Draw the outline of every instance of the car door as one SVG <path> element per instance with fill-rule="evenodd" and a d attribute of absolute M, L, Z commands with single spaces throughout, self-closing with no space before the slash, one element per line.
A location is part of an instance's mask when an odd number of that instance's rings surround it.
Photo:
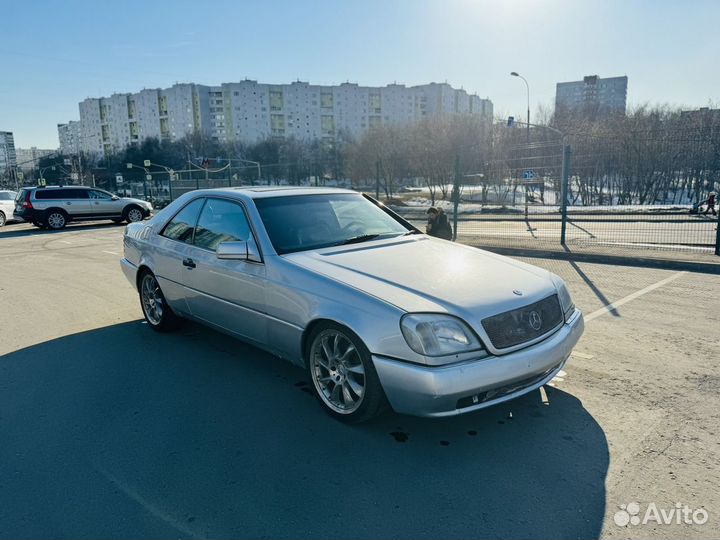
<path fill-rule="evenodd" d="M 265 310 L 265 295 L 266 271 L 264 263 L 244 260 L 220 260 L 216 254 L 216 249 L 222 242 L 245 241 L 257 245 L 244 208 L 240 202 L 221 198 L 207 198 L 196 227 L 193 243 L 196 249 L 191 257 L 193 266 L 187 270 L 188 282 L 191 291 L 187 298 L 189 308 L 193 316 L 258 344 L 267 345 L 267 326 Z"/>
<path fill-rule="evenodd" d="M 155 238 L 153 244 L 154 248 L 148 253 L 149 263 L 171 308 L 180 313 L 191 314 L 186 298 L 193 293 L 189 286 L 191 276 L 188 272 L 191 258 L 200 250 L 192 245 L 195 229 L 200 213 L 205 201 L 202 196 L 187 203 L 184 207 L 180 209 Z"/>
<path fill-rule="evenodd" d="M 79 188 L 67 188 L 60 190 L 63 194 L 58 194 L 59 200 L 59 206 L 66 210 L 70 214 L 72 218 L 79 219 L 85 218 L 90 216 L 90 202 L 88 196 L 88 191 L 90 190 Z"/>
<path fill-rule="evenodd" d="M 122 205 L 120 199 L 114 200 L 112 194 L 101 190 L 92 189 L 94 190 L 89 190 L 89 212 L 96 217 L 108 217 L 106 218 L 120 217 L 122 210 Z"/>

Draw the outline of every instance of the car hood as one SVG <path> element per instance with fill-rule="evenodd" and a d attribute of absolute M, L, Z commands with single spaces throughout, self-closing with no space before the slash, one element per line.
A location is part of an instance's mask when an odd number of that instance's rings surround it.
<path fill-rule="evenodd" d="M 299 252 L 283 256 L 288 260 L 313 272 L 322 274 L 388 302 L 408 312 L 447 312 L 462 317 L 473 325 L 478 324 L 482 318 L 532 303 L 556 292 L 549 272 L 515 260 L 478 249 L 424 236 L 399 238 L 309 252 Z"/>

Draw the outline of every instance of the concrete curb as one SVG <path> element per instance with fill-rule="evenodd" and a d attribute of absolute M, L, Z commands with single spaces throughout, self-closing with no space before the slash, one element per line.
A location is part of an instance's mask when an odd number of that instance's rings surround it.
<path fill-rule="evenodd" d="M 549 258 L 568 261 L 582 262 L 639 267 L 675 270 L 682 270 L 701 273 L 720 275 L 720 256 L 717 263 L 711 262 L 703 262 L 683 260 L 645 258 L 616 255 L 581 253 L 576 252 L 505 247 L 472 245 L 473 246 L 503 255 L 510 256 L 540 258 Z"/>

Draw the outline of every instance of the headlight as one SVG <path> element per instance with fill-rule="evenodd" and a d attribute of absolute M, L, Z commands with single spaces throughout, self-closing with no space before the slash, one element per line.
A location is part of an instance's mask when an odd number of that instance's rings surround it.
<path fill-rule="evenodd" d="M 403 336 L 411 349 L 420 354 L 428 356 L 441 356 L 483 349 L 482 345 L 469 327 L 459 319 L 448 315 L 426 313 L 428 314 L 407 314 L 402 317 L 400 325 Z"/>
<path fill-rule="evenodd" d="M 574 311 L 575 310 L 575 306 L 569 291 L 564 281 L 558 276 L 552 273 L 552 281 L 556 288 L 560 302 L 564 315 L 565 320 L 568 320 Z"/>

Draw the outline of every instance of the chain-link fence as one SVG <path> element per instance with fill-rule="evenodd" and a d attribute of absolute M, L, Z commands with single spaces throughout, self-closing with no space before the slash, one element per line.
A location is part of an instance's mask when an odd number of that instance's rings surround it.
<path fill-rule="evenodd" d="M 514 145 L 503 157 L 487 162 L 481 172 L 457 173 L 454 184 L 432 185 L 426 182 L 396 195 L 390 203 L 393 209 L 419 227 L 424 229 L 427 209 L 432 205 L 442 209 L 456 228 L 457 241 L 477 246 L 608 251 L 641 254 L 640 250 L 669 250 L 690 253 L 720 253 L 717 202 L 713 207 L 693 198 L 698 181 L 683 178 L 681 170 L 671 179 L 655 185 L 662 192 L 652 194 L 652 200 L 665 199 L 659 204 L 642 204 L 638 199 L 643 195 L 642 178 L 627 179 L 602 173 L 598 156 L 590 154 L 572 154 L 569 147 L 559 141 Z M 563 156 L 566 160 L 567 172 L 563 178 Z M 568 194 L 563 206 L 563 183 Z M 648 175 L 661 173 L 652 170 Z"/>

